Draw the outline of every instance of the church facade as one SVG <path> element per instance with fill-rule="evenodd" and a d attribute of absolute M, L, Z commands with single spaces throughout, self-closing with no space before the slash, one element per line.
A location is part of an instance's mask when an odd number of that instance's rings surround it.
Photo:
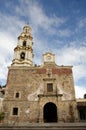
<path fill-rule="evenodd" d="M 75 96 L 74 81 L 73 79 L 72 66 L 60 66 L 55 63 L 55 55 L 50 52 L 46 52 L 43 56 L 43 61 L 42 65 L 38 66 L 33 64 L 33 56 L 34 58 L 33 49 L 33 39 L 30 26 L 26 25 L 23 29 L 22 33 L 19 35 L 18 39 L 18 43 L 15 49 L 14 50 L 14 58 L 11 65 L 8 69 L 8 73 L 6 89 L 5 97 L 3 103 L 3 108 L 6 114 L 4 121 L 6 123 L 11 124 L 15 123 L 15 120 L 19 125 L 23 124 L 25 125 L 29 123 L 36 123 L 41 122 L 39 123 L 56 122 L 76 122 L 79 120 L 77 108 L 77 104 Z"/>

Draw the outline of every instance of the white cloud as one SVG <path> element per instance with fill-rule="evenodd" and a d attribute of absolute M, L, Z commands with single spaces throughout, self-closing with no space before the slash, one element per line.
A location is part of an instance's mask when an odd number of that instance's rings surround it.
<path fill-rule="evenodd" d="M 58 54 L 58 60 L 57 61 L 62 64 L 62 62 L 65 64 L 71 65 L 72 64 L 76 64 L 74 65 L 79 64 L 81 63 L 81 64 L 85 63 L 86 55 L 85 56 L 86 52 L 86 48 L 82 46 L 83 47 L 78 48 L 77 49 L 75 45 L 75 47 L 73 46 L 74 47 L 70 46 L 69 47 L 67 46 L 63 47 L 65 48 L 60 48 L 62 49 L 57 51 L 56 49 L 57 53 L 55 54 Z"/>
<path fill-rule="evenodd" d="M 77 48 L 73 46 L 72 48 L 71 46 L 69 47 L 67 46 L 59 50 L 55 50 L 54 52 L 56 52 L 56 61 L 58 65 L 72 65 L 73 67 L 74 80 L 77 81 L 82 78 L 85 77 L 86 77 L 86 70 L 85 72 L 86 68 L 86 47 L 81 46 L 80 48 Z"/>
<path fill-rule="evenodd" d="M 49 34 L 47 33 L 52 34 L 56 34 L 56 28 L 62 25 L 65 21 L 65 19 L 63 18 L 61 18 L 55 15 L 49 16 L 47 16 L 41 6 L 41 9 L 40 6 L 37 4 L 35 4 L 29 8 L 29 13 L 31 21 L 31 22 L 35 27 L 33 28 L 38 28 L 39 27 L 48 32 L 46 33 Z"/>
<path fill-rule="evenodd" d="M 5 32 L 4 34 L 4 32 L 0 32 L 0 37 L 1 35 L 0 40 L 1 44 L 0 47 L 0 51 L 2 51 L 2 49 L 6 51 L 2 52 L 4 53 L 8 53 L 7 50 L 9 51 L 13 51 L 12 50 L 14 46 L 14 38 Z M 5 55 L 6 55 L 7 54 L 5 54 Z"/>
<path fill-rule="evenodd" d="M 86 68 L 86 65 L 84 64 L 85 65 L 80 64 L 82 65 L 78 65 L 73 67 L 73 71 L 74 79 L 76 82 L 83 78 L 86 78 L 86 70 L 85 72 Z"/>
<path fill-rule="evenodd" d="M 39 30 L 39 28 L 47 32 L 46 34 L 56 34 L 56 28 L 60 27 L 64 22 L 65 24 L 66 18 L 60 17 L 59 17 L 55 14 L 53 14 L 49 16 L 46 14 L 44 8 L 41 6 L 42 5 L 37 2 L 39 1 L 33 1 L 35 2 L 29 1 L 29 2 L 26 0 L 27 1 L 23 0 L 22 0 L 20 1 L 20 5 L 18 8 L 18 5 L 15 9 L 16 13 L 17 13 L 21 16 L 26 16 L 28 20 L 28 22 L 30 22 L 33 27 L 35 31 L 35 32 Z"/>
<path fill-rule="evenodd" d="M 65 30 L 58 30 L 58 35 L 62 37 L 65 36 L 63 37 L 68 37 L 72 35 L 74 33 L 72 31 L 68 29 L 63 29 Z"/>
<path fill-rule="evenodd" d="M 82 86 L 75 86 L 75 90 L 76 98 L 83 98 L 84 96 L 85 93 L 86 95 L 86 88 Z"/>
<path fill-rule="evenodd" d="M 3 35 L 3 33 L 8 33 L 5 35 L 10 34 L 10 36 L 15 37 L 16 36 L 17 38 L 19 31 L 24 24 L 25 24 L 24 21 L 19 19 L 19 17 L 10 15 L 9 13 L 9 15 L 7 14 L 0 13 L 0 19 L 1 17 L 0 22 L 0 31 Z"/>
<path fill-rule="evenodd" d="M 1 35 L 0 40 L 0 81 L 2 84 L 3 80 L 6 81 L 7 73 L 7 69 L 8 71 L 7 67 L 10 65 L 13 58 L 13 54 L 14 44 L 15 40 L 8 34 L 3 32 L 2 34 L 0 31 L 0 37 Z"/>
<path fill-rule="evenodd" d="M 78 25 L 79 28 L 84 28 L 86 25 L 86 18 L 83 18 L 79 20 Z"/>

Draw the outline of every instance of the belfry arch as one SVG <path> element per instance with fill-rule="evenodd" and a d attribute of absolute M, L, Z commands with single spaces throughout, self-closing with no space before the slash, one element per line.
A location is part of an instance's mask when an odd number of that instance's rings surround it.
<path fill-rule="evenodd" d="M 44 106 L 43 111 L 43 119 L 45 123 L 52 122 L 57 122 L 58 121 L 57 112 L 57 107 L 54 103 L 50 102 L 48 104 L 47 102 Z"/>

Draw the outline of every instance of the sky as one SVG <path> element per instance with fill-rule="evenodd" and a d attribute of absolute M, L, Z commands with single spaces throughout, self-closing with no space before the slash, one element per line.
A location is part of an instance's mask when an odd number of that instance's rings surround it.
<path fill-rule="evenodd" d="M 49 51 L 55 54 L 55 61 L 57 65 L 66 65 L 73 66 L 74 87 L 75 87 L 76 98 L 83 98 L 83 96 L 86 92 L 86 0 L 0 0 L 0 85 L 2 85 L 6 84 L 7 77 L 8 71 L 8 66 L 10 66 L 12 62 L 14 53 L 14 49 L 17 45 L 18 41 L 17 38 L 20 34 L 22 31 L 23 27 L 27 24 L 32 28 L 32 33 L 34 45 L 33 44 L 34 54 L 34 58 L 33 60 L 34 64 L 42 65 L 42 54 L 43 54 Z"/>

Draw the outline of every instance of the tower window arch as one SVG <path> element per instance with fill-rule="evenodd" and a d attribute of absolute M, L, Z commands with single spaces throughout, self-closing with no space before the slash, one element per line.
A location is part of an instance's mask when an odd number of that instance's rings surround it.
<path fill-rule="evenodd" d="M 25 58 L 25 53 L 23 52 L 20 54 L 20 57 L 23 61 Z"/>
<path fill-rule="evenodd" d="M 23 41 L 23 46 L 26 46 L 26 41 Z"/>

